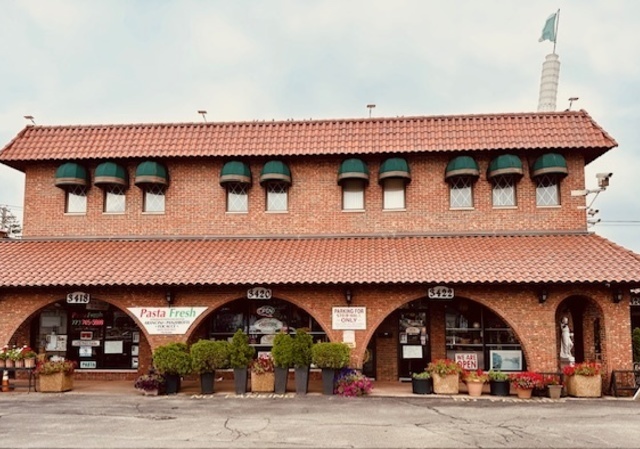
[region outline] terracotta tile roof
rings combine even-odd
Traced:
[[[16,166],[22,161],[157,157],[188,157],[209,156],[228,157],[363,154],[490,150],[565,149],[584,149],[588,162],[616,145],[615,140],[599,127],[584,110],[547,113],[525,113],[327,120],[256,122],[52,126],[27,126],[0,152],[0,162]]]
[[[0,287],[107,286],[129,285],[134,286],[198,285],[303,284],[490,283],[640,283],[640,260],[637,255],[594,234],[567,235],[421,237],[369,237],[254,239],[176,239],[0,241]]]

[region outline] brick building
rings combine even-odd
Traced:
[[[246,330],[257,349],[268,352],[275,330],[308,327],[316,340],[347,341],[353,345],[352,364],[380,380],[404,379],[436,357],[462,358],[485,369],[556,371],[560,364],[560,320],[567,316],[574,335],[574,359],[602,361],[607,371],[630,368],[632,354],[630,292],[640,281],[640,256],[587,231],[585,197],[570,194],[585,188],[584,167],[618,144],[583,111],[564,112],[266,122],[60,126],[27,126],[0,153],[0,162],[26,173],[23,240],[0,240],[0,344],[28,344],[50,355],[56,354],[80,361],[79,377],[130,378],[148,369],[153,348],[170,341],[193,342],[200,338],[227,339],[238,327]]]

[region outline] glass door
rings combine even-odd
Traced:
[[[430,352],[429,339],[427,327],[427,314],[425,311],[407,310],[399,310],[399,317],[398,346],[398,375],[401,380],[411,380],[411,373],[423,371],[426,367],[430,360]]]

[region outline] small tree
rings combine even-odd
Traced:
[[[271,351],[274,363],[275,366],[279,368],[289,368],[292,364],[292,339],[290,335],[281,331],[275,336],[273,346]]]
[[[192,359],[193,370],[198,373],[212,373],[217,369],[225,369],[229,364],[229,343],[226,341],[215,341],[202,339],[192,345],[190,351]]]
[[[153,352],[153,362],[155,367],[160,374],[183,376],[190,373],[192,368],[191,361],[191,357],[188,351],[187,345],[183,343],[170,343],[166,345],[160,346]]]
[[[239,328],[234,335],[229,346],[229,357],[231,368],[244,368],[248,367],[252,360],[255,353],[255,349],[249,345],[249,340],[247,335]]]

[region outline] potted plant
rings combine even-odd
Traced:
[[[254,392],[273,392],[275,384],[274,365],[272,357],[267,354],[261,354],[258,358],[254,359],[251,364],[251,390]]]
[[[6,367],[6,359],[8,358],[8,354],[7,352],[8,348],[6,345],[1,349],[0,350],[0,368],[2,368]]]
[[[427,370],[421,372],[412,374],[412,390],[413,394],[429,394],[433,393],[433,385],[431,375]]]
[[[182,343],[170,343],[159,347],[153,352],[153,365],[158,373],[164,375],[166,383],[166,394],[176,394],[180,389],[181,377],[190,373],[192,369],[191,358],[186,344]]]
[[[301,328],[296,330],[296,332],[292,340],[292,363],[295,369],[295,375],[296,393],[301,394],[306,394],[308,390],[309,371],[312,358],[311,349],[313,345],[313,337],[307,333],[306,329]]]
[[[37,355],[29,346],[25,345],[24,345],[21,350],[21,356],[24,361],[24,367],[27,368],[35,368]]]
[[[286,393],[286,389],[289,371],[292,364],[292,339],[289,334],[282,331],[275,336],[271,353],[273,358],[274,365],[275,383],[275,394],[282,394]]]
[[[503,372],[498,370],[490,370],[488,373],[490,388],[490,394],[496,396],[510,396],[510,383],[509,374]]]
[[[537,373],[528,371],[511,374],[510,377],[511,385],[515,388],[519,399],[530,399],[534,388],[535,388],[543,383],[543,376]]]
[[[556,400],[560,399],[562,391],[563,386],[558,376],[554,375],[545,375],[543,381],[543,385],[547,390],[549,398]]]
[[[459,394],[459,378],[462,368],[458,363],[450,359],[436,359],[428,364],[427,371],[432,375],[434,391],[437,394]]]
[[[477,370],[465,370],[463,373],[463,379],[467,386],[468,394],[473,397],[478,397],[482,395],[482,391],[485,383],[489,380],[489,375],[485,373],[479,369]]]
[[[210,394],[214,393],[214,389],[215,369],[225,369],[229,364],[229,343],[226,341],[215,341],[202,339],[191,346],[190,351],[193,371],[200,375],[201,394]]]
[[[347,368],[343,368],[337,375],[335,383],[335,394],[346,397],[354,397],[366,395],[372,391],[373,387],[371,380],[355,369]]]
[[[602,393],[601,365],[595,362],[585,362],[572,365],[568,365],[563,368],[563,373],[566,378],[567,392],[570,396],[579,397],[601,397]]]
[[[134,388],[139,391],[146,395],[158,395],[164,389],[165,381],[164,377],[162,375],[151,372],[149,374],[145,374],[140,376],[135,380],[134,384]]]
[[[255,353],[255,349],[249,345],[249,340],[247,335],[240,329],[238,329],[233,336],[232,340],[228,347],[229,351],[229,358],[230,364],[234,371],[234,376],[235,394],[245,394],[247,391],[247,382],[248,378],[247,374],[247,370],[252,360]]]
[[[322,370],[322,376],[323,394],[328,395],[332,395],[334,391],[334,380],[336,371],[345,367],[350,363],[350,347],[344,343],[334,342],[321,342],[313,345],[311,350],[312,354],[312,363]]]
[[[76,367],[76,363],[72,361],[57,357],[53,358],[48,361],[42,362],[37,365],[35,372],[38,377],[40,382],[39,391],[44,392],[59,392],[70,391],[73,387],[73,374]]]

